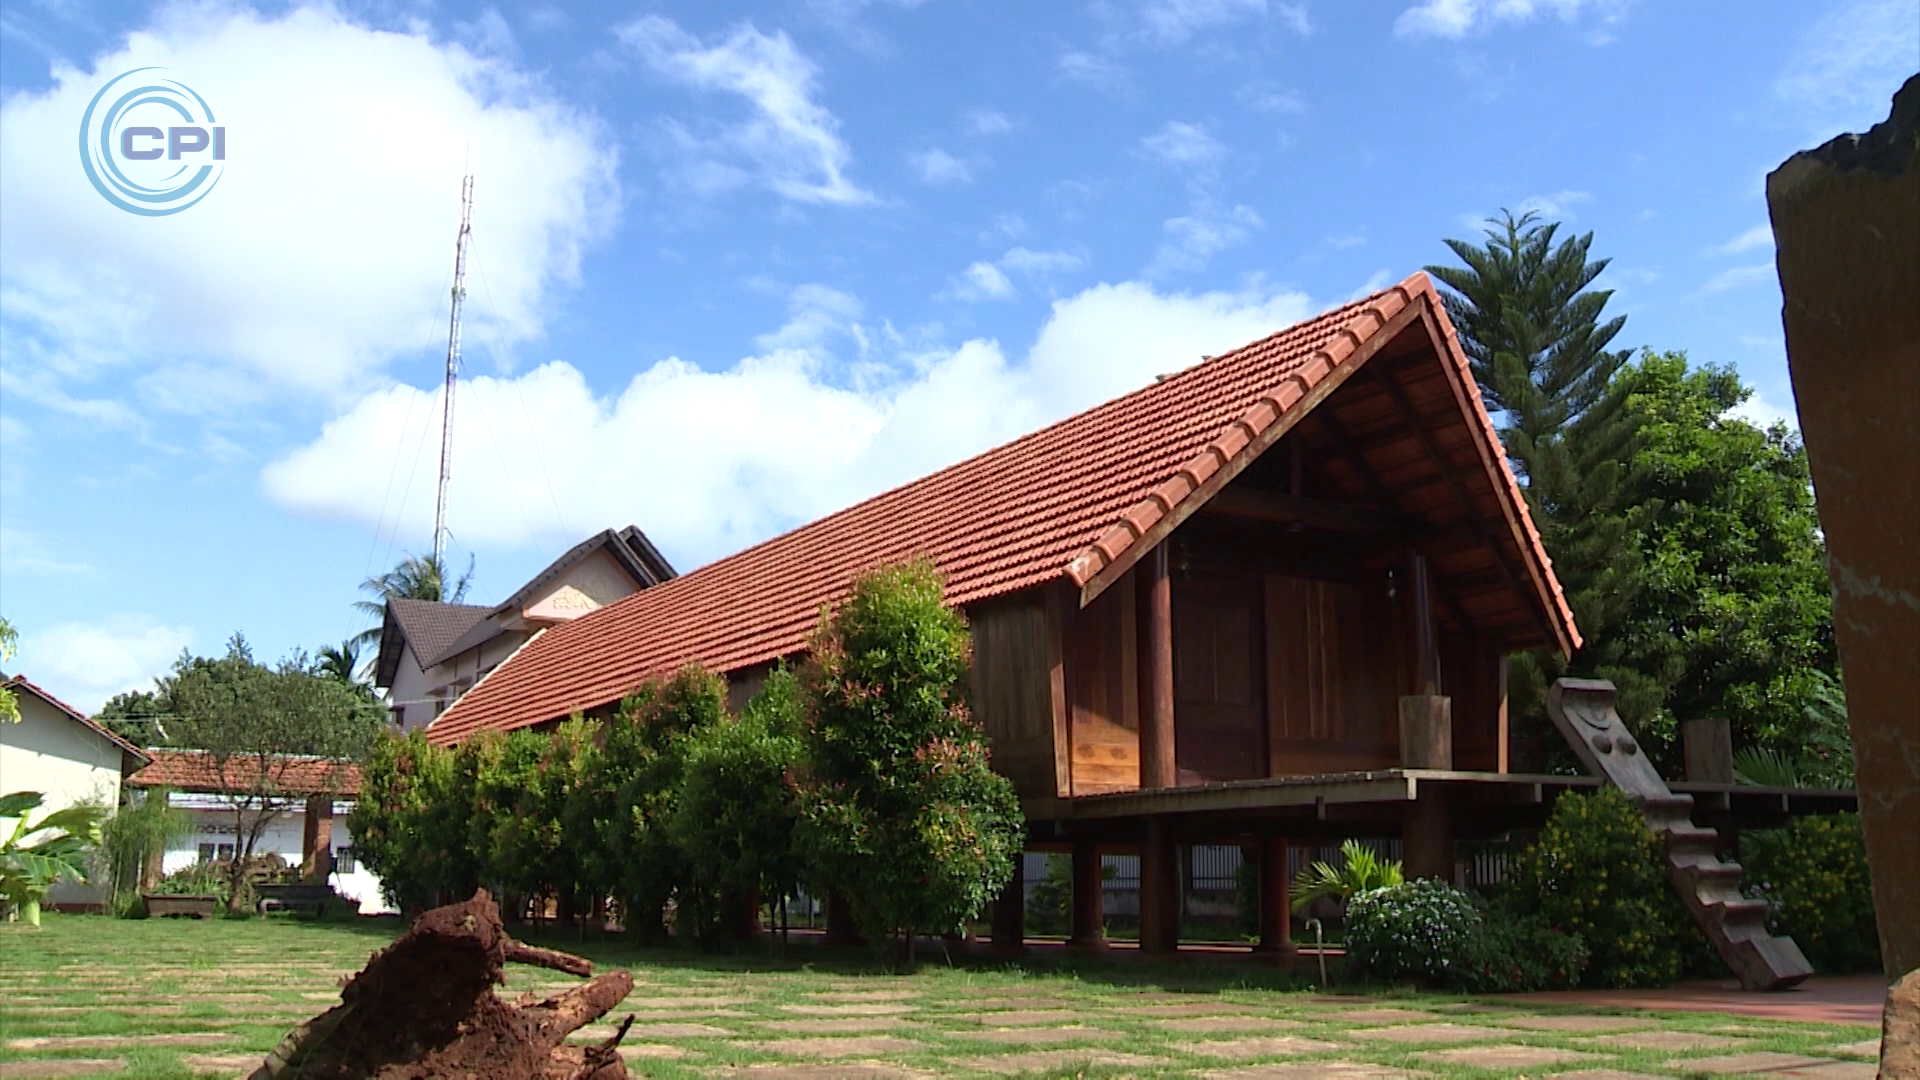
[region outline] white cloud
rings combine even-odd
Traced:
[[[1524,23],[1544,13],[1556,15],[1565,23],[1574,23],[1586,12],[1593,12],[1602,26],[1596,41],[1605,42],[1606,29],[1623,18],[1631,0],[1427,0],[1404,11],[1395,22],[1395,34],[1404,37],[1436,37],[1458,39],[1471,33],[1489,31],[1498,23]]]
[[[1563,190],[1552,194],[1529,196],[1514,207],[1513,212],[1517,217],[1532,213],[1550,220],[1564,220],[1576,217],[1571,207],[1591,201],[1593,195],[1584,191]]]
[[[1698,294],[1710,294],[1725,291],[1769,279],[1775,274],[1775,265],[1771,261],[1763,263],[1730,268],[1714,275],[1698,289]]]
[[[1770,225],[1763,224],[1754,227],[1711,250],[1711,254],[1722,255],[1738,254],[1773,246],[1773,236]]]
[[[1187,215],[1168,219],[1163,224],[1165,240],[1147,269],[1147,276],[1158,278],[1172,272],[1194,271],[1203,268],[1215,254],[1246,242],[1255,231],[1264,227],[1264,222],[1255,210],[1243,204],[1224,209],[1203,202]]]
[[[1132,89],[1129,71],[1117,61],[1076,50],[1069,50],[1060,57],[1057,67],[1060,78],[1067,81],[1083,83],[1110,94],[1119,95],[1127,93]]]
[[[983,108],[969,111],[964,118],[965,129],[969,134],[977,136],[988,136],[1005,134],[1011,131],[1015,125],[1012,119],[1005,114],[996,110]]]
[[[962,185],[971,183],[974,178],[970,165],[941,149],[934,148],[912,153],[908,156],[909,163],[923,183],[935,186]]]
[[[1143,35],[1149,40],[1162,44],[1177,44],[1202,31],[1272,14],[1294,32],[1304,36],[1311,32],[1311,23],[1304,4],[1270,3],[1266,0],[1143,0],[1137,14]]]
[[[1367,237],[1362,233],[1345,233],[1329,235],[1325,238],[1326,244],[1335,251],[1352,249],[1367,244]]]
[[[40,534],[9,526],[0,526],[0,573],[33,577],[58,578],[93,577],[98,575],[97,568],[72,558],[59,551],[56,545],[50,545]]]
[[[558,514],[581,528],[638,522],[684,567],[700,563],[1145,384],[1154,377],[1296,323],[1314,310],[1307,298],[1294,292],[1166,294],[1139,283],[1097,286],[1055,302],[1031,349],[1016,363],[993,341],[971,340],[956,348],[892,353],[891,378],[852,388],[835,379],[826,354],[815,348],[764,351],[712,372],[678,359],[660,360],[609,397],[597,394],[571,365],[555,362],[510,379],[479,378],[461,387],[450,516],[453,533],[474,546],[557,542],[536,523]],[[366,396],[306,446],[267,467],[261,480],[272,499],[301,513],[372,524],[380,517],[396,432],[410,411],[417,430],[433,411],[434,391],[402,386]],[[421,460],[410,480],[418,497],[401,509],[403,531],[423,536],[431,527],[434,462]],[[496,454],[484,416],[509,452]]]
[[[599,122],[557,101],[538,80],[507,63],[425,35],[368,29],[330,8],[299,8],[274,18],[220,4],[173,7],[80,70],[57,62],[47,90],[10,93],[0,109],[0,317],[6,325],[4,364],[7,391],[94,422],[131,425],[138,407],[214,413],[283,390],[343,399],[366,389],[395,356],[419,349],[428,327],[443,321],[462,168],[476,172],[476,252],[487,278],[467,310],[474,348],[506,351],[541,334],[551,293],[576,281],[583,250],[610,233],[617,220],[616,154]],[[45,153],[45,147],[72,146],[75,119],[109,78],[142,65],[157,65],[204,96],[230,134],[229,167],[210,197],[175,217],[143,218],[116,209],[91,189],[67,154]],[[190,375],[193,394],[169,392]]]
[[[1845,130],[1859,132],[1887,118],[1891,96],[1915,70],[1915,58],[1920,56],[1920,5],[1911,0],[1855,0],[1832,8],[1816,22],[1774,83],[1774,96],[1797,111],[1817,132],[1814,138],[1824,139]]]
[[[1791,429],[1798,429],[1797,412],[1792,405],[1783,407],[1754,392],[1740,405],[1731,410],[1729,415],[1763,429],[1771,428],[1775,423],[1782,423]]]
[[[1083,269],[1087,263],[1085,257],[1064,251],[1036,251],[1023,247],[1009,249],[997,262],[977,261],[968,266],[949,286],[944,295],[966,302],[1011,299],[1017,292],[1011,274],[1030,281],[1048,282],[1055,277]]]
[[[182,649],[191,644],[193,633],[185,627],[167,626],[144,614],[119,614],[98,622],[66,622],[41,629],[22,627],[17,669],[53,695],[91,715],[113,695],[127,690],[150,689],[153,680],[167,671]]]
[[[1298,91],[1285,88],[1268,81],[1258,81],[1242,87],[1236,94],[1237,101],[1256,111],[1295,114],[1305,113],[1307,107],[1305,99]]]
[[[663,16],[647,15],[616,28],[618,39],[660,74],[697,90],[738,96],[748,105],[749,115],[734,122],[710,121],[697,130],[671,120],[667,130],[680,153],[694,156],[690,167],[683,164],[680,179],[696,189],[718,190],[754,180],[786,198],[805,203],[858,204],[872,201],[874,197],[847,177],[852,152],[840,136],[838,119],[817,100],[819,68],[799,51],[783,31],[768,35],[749,25],[740,26],[716,42],[707,45]]]
[[[1188,166],[1211,166],[1223,159],[1227,148],[1209,133],[1204,126],[1178,121],[1169,121],[1153,134],[1141,139],[1141,147],[1152,156],[1169,164]]]
[[[1010,299],[1014,294],[1013,284],[1004,271],[991,262],[977,261],[968,266],[959,276],[950,291],[954,298],[969,302]]]

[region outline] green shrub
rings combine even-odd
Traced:
[[[156,895],[181,896],[218,896],[224,906],[230,890],[230,877],[223,864],[211,861],[198,861],[164,876],[150,891]]]
[[[1350,965],[1368,980],[1391,983],[1410,981],[1437,987],[1459,986],[1467,976],[1471,959],[1478,956],[1486,922],[1470,894],[1435,879],[1423,879],[1355,893],[1348,902],[1345,926],[1345,944]]]
[[[1571,792],[1561,795],[1539,837],[1513,860],[1500,891],[1501,909],[1523,916],[1539,916],[1554,930],[1579,936],[1592,957],[1583,983],[1603,987],[1669,986],[1682,972],[1683,953],[1702,938],[1668,884],[1660,841],[1646,824],[1641,810],[1619,789],[1608,787],[1588,796]]]
[[[1577,986],[1589,962],[1589,951],[1579,935],[1557,932],[1542,917],[1496,911],[1484,914],[1485,931],[1468,954],[1457,988],[1477,992],[1497,993],[1571,989]]]
[[[807,671],[808,724],[798,840],[811,881],[845,895],[858,920],[876,945],[891,937],[904,938],[910,960],[914,931],[946,932],[979,915],[1010,879],[1024,839],[1024,818],[1010,781],[989,769],[985,735],[965,702],[971,643],[964,619],[944,602],[942,577],[930,562],[921,560],[862,575],[838,610],[822,618]]]
[[[1817,972],[1836,974],[1881,970],[1881,960],[1864,841],[1857,814],[1847,813],[1824,817],[1800,818],[1783,829],[1747,832],[1742,838],[1742,864],[1751,894],[1768,900],[1770,929],[1793,937]]]

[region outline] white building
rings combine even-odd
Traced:
[[[118,805],[123,778],[148,762],[147,754],[21,676],[12,676],[3,685],[15,695],[21,716],[19,723],[0,723],[0,793],[37,790],[47,798],[39,810],[32,812],[33,819],[78,803],[92,802],[110,809]],[[63,881],[51,890],[44,905],[52,909],[88,908],[102,903],[102,890],[93,886]]]
[[[424,727],[541,630],[601,608],[677,575],[637,526],[605,530],[575,546],[500,604],[492,606],[400,599],[388,600],[375,669],[375,685],[386,690],[395,725],[408,731]]]
[[[338,894],[357,900],[362,915],[395,911],[384,901],[379,878],[367,870],[355,856],[347,819],[359,790],[360,772],[356,765],[282,755],[268,767],[275,804],[279,808],[254,843],[254,855],[277,854],[294,866],[330,866],[327,881]],[[163,855],[161,871],[169,874],[199,862],[231,859],[240,846],[235,801],[223,793],[211,758],[203,752],[158,748],[148,751],[152,762],[127,779],[129,786],[168,791],[169,804],[187,812],[191,826]],[[229,774],[253,765],[237,758],[228,764]]]

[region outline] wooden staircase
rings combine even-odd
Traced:
[[[1771,935],[1766,928],[1766,902],[1741,895],[1742,867],[1717,857],[1718,833],[1692,823],[1693,797],[1672,792],[1638,747],[1614,708],[1615,686],[1603,680],[1560,679],[1549,690],[1548,703],[1551,718],[1590,771],[1623,789],[1642,807],[1649,826],[1663,839],[1670,883],[1726,964],[1748,990],[1778,990],[1794,986],[1813,972],[1792,938]]]

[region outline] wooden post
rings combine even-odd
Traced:
[[[1150,789],[1175,787],[1178,781],[1174,724],[1174,666],[1171,592],[1168,541],[1162,540],[1147,561],[1145,585],[1148,594],[1144,678],[1148,688],[1141,701],[1141,787]]]
[[[1724,718],[1702,718],[1683,721],[1682,726],[1686,778],[1690,781],[1709,783],[1734,783],[1730,722]]]
[[[1447,770],[1453,768],[1453,751],[1451,735],[1451,699],[1445,696],[1433,695],[1412,695],[1399,698],[1400,763],[1406,768]]]
[[[303,820],[302,879],[309,883],[325,884],[332,870],[332,834],[333,798],[331,794],[310,795],[305,802]]]
[[[1415,693],[1421,695],[1437,695],[1441,692],[1437,642],[1433,622],[1432,594],[1429,565],[1424,554],[1416,553],[1413,558],[1412,575],[1412,590],[1415,661]]]
[[[1073,841],[1071,857],[1072,907],[1070,947],[1092,950],[1104,949],[1107,943],[1104,930],[1102,865],[1098,846],[1093,840],[1084,838]]]
[[[1287,955],[1294,951],[1290,936],[1290,894],[1288,874],[1288,841],[1283,837],[1263,834],[1258,850],[1259,908],[1259,940],[1255,952]]]
[[[1454,841],[1449,810],[1444,793],[1438,786],[1421,784],[1417,790],[1415,800],[1408,804],[1402,832],[1405,877],[1410,880],[1421,878],[1435,878],[1449,883],[1453,883],[1455,863]]]
[[[1008,883],[994,903],[992,911],[991,940],[995,953],[1016,954],[1024,951],[1025,924],[1024,851],[1015,855],[1012,875]]]
[[[1140,853],[1140,946],[1143,953],[1174,954],[1178,949],[1180,900],[1178,850],[1164,817],[1157,815],[1148,818],[1146,836]]]

